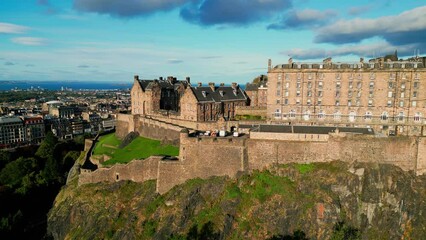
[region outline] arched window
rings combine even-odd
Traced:
[[[356,112],[352,111],[349,113],[349,118],[348,118],[350,122],[354,122],[356,119]]]
[[[381,118],[382,121],[388,121],[389,116],[388,111],[387,113],[386,111],[382,113],[380,118]]]

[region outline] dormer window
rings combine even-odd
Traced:
[[[221,90],[220,89],[219,93],[221,96],[222,98],[224,96],[224,92]]]
[[[206,97],[206,91],[202,91],[203,98],[204,97]]]

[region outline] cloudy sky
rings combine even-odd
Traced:
[[[172,75],[181,78],[188,76],[195,82],[233,82],[246,83],[258,75],[266,73],[269,57],[274,65],[286,62],[290,56],[297,61],[319,61],[326,57],[332,56],[334,61],[356,61],[361,57],[367,58],[392,53],[397,49],[400,57],[413,55],[417,49],[422,56],[426,50],[426,0],[406,0],[402,1],[382,0],[333,1],[327,0],[0,0],[0,80],[11,80],[112,81],[124,83],[132,81],[133,75],[138,74],[141,78],[149,79]]]

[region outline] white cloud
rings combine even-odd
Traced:
[[[7,23],[0,22],[0,33],[15,34],[23,33],[29,29],[29,28],[24,26]]]
[[[15,38],[12,38],[12,42],[23,45],[34,46],[36,46],[45,45],[47,41],[43,38],[29,37],[19,37]]]

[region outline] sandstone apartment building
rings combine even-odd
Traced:
[[[326,59],[322,62],[314,63],[293,62],[290,58],[287,64],[280,64],[273,67],[269,63],[268,72],[268,90],[267,109],[268,119],[284,124],[332,125],[337,126],[370,126],[377,132],[389,134],[401,134],[416,135],[423,134],[423,127],[426,122],[426,69],[420,58],[415,58],[408,61],[399,61],[395,58],[377,58],[364,63],[363,59],[354,63],[347,63],[333,62],[331,58]]]

